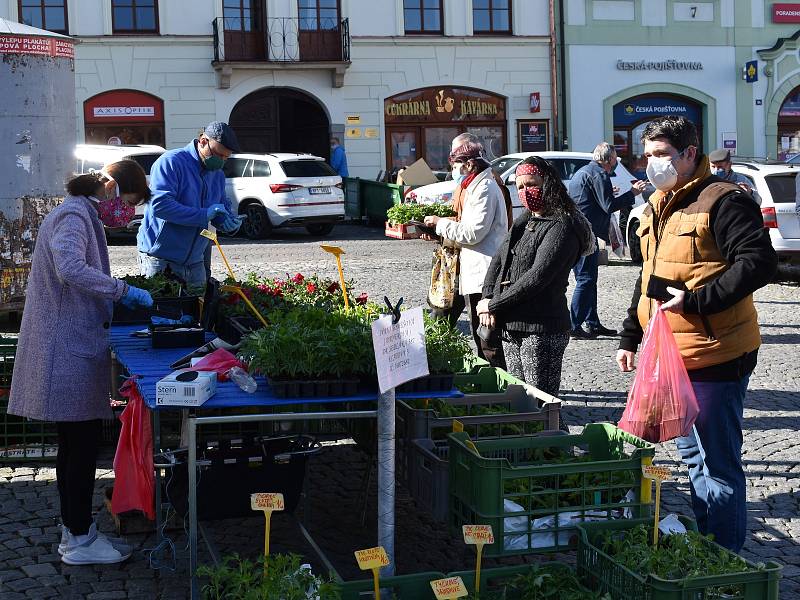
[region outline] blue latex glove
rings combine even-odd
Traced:
[[[241,225],[242,219],[239,217],[234,216],[227,212],[225,218],[219,228],[226,234],[233,234],[237,232]]]
[[[129,309],[134,309],[139,306],[146,307],[151,307],[153,304],[153,299],[150,294],[150,293],[145,290],[132,286],[128,286],[127,292],[125,294],[121,299],[121,303]]]
[[[219,216],[224,216],[229,215],[228,211],[223,204],[218,203],[210,206],[207,210],[207,216],[210,221],[214,219]]]

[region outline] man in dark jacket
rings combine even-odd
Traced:
[[[610,215],[614,212],[633,205],[636,196],[645,189],[646,183],[642,181],[632,182],[632,189],[616,198],[611,181],[611,174],[617,166],[617,156],[614,147],[604,141],[595,148],[592,161],[577,171],[569,183],[568,191],[572,199],[590,223],[596,237],[609,243]],[[597,289],[599,248],[593,253],[579,259],[573,270],[576,280],[576,287],[573,293],[570,312],[571,322],[571,337],[581,339],[589,339],[601,335],[616,335],[617,331],[605,327],[600,323],[597,311]],[[582,328],[585,323],[588,329]]]
[[[643,264],[623,331],[616,360],[623,373],[633,370],[636,350],[642,339],[644,329],[655,310],[664,310],[694,389],[700,412],[688,436],[676,438],[676,448],[689,469],[692,505],[700,532],[714,535],[716,542],[737,553],[743,547],[746,531],[746,483],[741,461],[743,404],[749,378],[756,365],[760,334],[752,293],[770,282],[777,268],[777,258],[756,202],[736,184],[726,182],[711,174],[708,157],[699,154],[696,127],[684,117],[665,117],[647,124],[642,134],[648,177],[657,189],[650,197],[640,225]]]

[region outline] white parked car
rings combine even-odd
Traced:
[[[518,164],[528,157],[535,155],[542,157],[550,163],[560,175],[565,187],[578,170],[589,163],[592,159],[592,154],[583,152],[551,151],[508,154],[492,161],[491,166],[506,184],[510,191],[513,208],[513,214],[515,218],[524,211],[518,197],[515,181],[515,170]],[[435,183],[412,190],[406,197],[421,203],[448,202],[452,200],[452,194],[455,188],[453,181],[449,180],[443,182]],[[617,195],[623,194],[631,189],[631,182],[636,179],[620,162],[612,175],[612,185],[618,188]],[[636,198],[636,203],[643,203],[642,198],[640,194]]]
[[[226,195],[236,213],[247,216],[242,226],[242,233],[252,239],[263,239],[269,237],[273,229],[279,227],[302,226],[312,235],[322,236],[330,233],[336,223],[342,221],[345,215],[344,195],[342,178],[320,157],[307,154],[285,153],[256,154],[239,153],[231,156],[225,163]]]
[[[795,181],[800,169],[796,166],[787,164],[753,160],[739,162],[734,156],[732,170],[744,175],[749,179],[761,198],[761,211],[765,226],[769,231],[773,246],[782,260],[793,259],[800,260],[800,220],[795,209],[795,196],[796,192]],[[641,262],[642,258],[637,233],[642,213],[647,205],[643,204],[634,208],[629,215],[626,236],[634,262]]]
[[[119,160],[128,159],[136,161],[144,170],[149,181],[150,170],[156,159],[166,152],[165,148],[155,145],[107,145],[77,144],[74,153],[76,161],[75,174],[82,174],[100,170],[106,165]],[[140,225],[144,211],[144,205],[136,207],[136,214],[124,231],[130,233],[135,233]],[[109,233],[122,232],[119,230],[109,230]]]

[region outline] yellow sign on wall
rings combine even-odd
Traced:
[[[346,118],[346,124],[349,126],[361,125],[361,119],[360,115],[347,115]]]
[[[378,128],[370,127],[368,127],[364,129],[364,137],[367,138],[379,138],[380,134]]]
[[[362,138],[362,129],[359,127],[354,127],[352,128],[347,128],[345,131],[345,137],[353,139],[354,138]]]

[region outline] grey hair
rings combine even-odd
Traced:
[[[596,146],[593,152],[592,158],[594,161],[602,164],[610,162],[616,153],[615,148],[607,142],[602,142]]]
[[[473,134],[468,132],[464,132],[455,137],[451,143],[451,147],[455,147],[460,146],[466,143],[475,143],[480,144],[480,140],[477,136]]]

